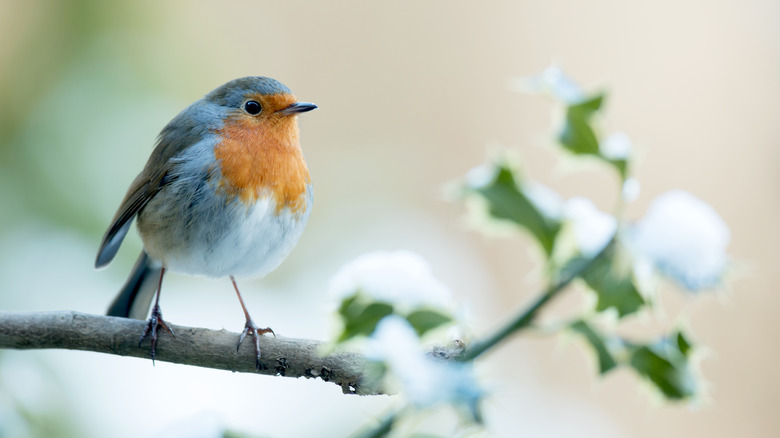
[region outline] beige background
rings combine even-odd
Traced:
[[[607,211],[615,200],[614,177],[593,167],[574,166],[551,149],[552,105],[547,99],[512,92],[511,81],[557,63],[586,88],[610,91],[603,132],[625,131],[640,153],[635,174],[643,185],[640,199],[629,208],[629,218],[639,218],[652,198],[672,188],[682,188],[711,203],[731,227],[734,266],[727,290],[686,297],[669,287],[660,292],[659,311],[629,320],[625,332],[648,337],[681,323],[691,328],[696,342],[706,345],[701,366],[709,394],[693,405],[664,405],[627,370],[597,379],[592,359],[575,339],[535,334],[512,340],[477,368],[494,394],[487,403],[487,436],[683,437],[778,436],[780,419],[776,414],[778,346],[777,292],[778,142],[777,116],[780,93],[780,4],[770,1],[662,2],[347,2],[28,2],[0,1],[0,202],[0,306],[11,310],[68,309],[101,313],[129,270],[141,243],[133,233],[111,268],[97,273],[91,269],[95,248],[126,187],[148,157],[156,133],[177,111],[223,82],[244,75],[268,75],[284,81],[303,100],[315,101],[322,108],[301,118],[303,144],[316,186],[315,209],[301,244],[278,272],[243,287],[256,318],[284,335],[324,338],[331,333],[327,280],[346,260],[369,250],[407,248],[422,253],[468,311],[475,335],[484,333],[532,297],[538,286],[537,258],[528,238],[486,238],[465,227],[462,207],[446,200],[444,187],[497,150],[508,148],[522,156],[525,172],[567,196],[586,195]],[[0,418],[12,418],[10,396],[37,412],[40,430],[45,420],[76,436],[146,436],[211,421],[265,436],[339,436],[349,433],[394,402],[388,398],[346,398],[332,384],[246,376],[74,352],[3,352],[0,356]],[[164,286],[163,309],[171,322],[240,330],[241,314],[227,282],[171,275]],[[582,291],[573,291],[544,316],[548,322],[577,311],[589,303]],[[446,412],[421,426],[446,434],[453,423]]]

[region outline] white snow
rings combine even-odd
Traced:
[[[427,261],[418,254],[404,250],[381,251],[364,254],[343,266],[330,281],[330,294],[337,299],[342,299],[360,292],[378,301],[392,303],[396,308],[409,309],[426,305],[431,307],[449,309],[454,308],[450,292],[447,287],[435,278]]]
[[[473,407],[482,393],[469,365],[460,363],[440,361],[435,360],[425,355],[415,331],[404,318],[394,315],[381,319],[367,346],[366,356],[370,359],[384,362],[392,376],[400,386],[399,390],[413,404],[419,408],[425,408],[441,403],[461,403]]]
[[[730,229],[710,205],[687,192],[679,190],[673,190],[658,197],[651,204],[646,215],[634,226],[629,235],[631,246],[639,256],[649,259],[659,271],[680,283],[688,289],[694,291],[715,286],[720,282],[728,263],[726,249],[730,240]]]
[[[526,181],[523,185],[523,193],[542,214],[548,218],[553,219],[559,219],[563,216],[564,210],[564,204],[560,195],[548,187],[540,183],[533,181]]]
[[[612,160],[624,160],[629,158],[632,148],[631,142],[628,136],[624,133],[620,132],[616,132],[602,141],[600,145],[600,152],[603,157]]]
[[[571,223],[580,253],[586,257],[592,257],[599,253],[609,242],[612,237],[615,233],[617,228],[617,221],[614,216],[601,212],[589,199],[581,197],[574,197],[567,201],[565,207],[565,213],[566,217]]]

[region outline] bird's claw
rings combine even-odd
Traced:
[[[148,336],[151,342],[151,348],[150,353],[153,364],[155,359],[159,328],[161,327],[170,333],[174,338],[175,335],[168,323],[163,320],[161,311],[159,305],[154,305],[151,314],[150,318],[139,340],[139,347]]]
[[[256,356],[256,370],[261,370],[260,360],[261,355],[259,339],[261,335],[268,333],[275,335],[274,331],[270,327],[262,328],[258,328],[256,324],[251,319],[247,319],[244,329],[239,338],[237,345],[237,350],[238,352],[241,344],[248,334],[251,334],[254,338],[254,344]]]

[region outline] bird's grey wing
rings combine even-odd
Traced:
[[[165,165],[153,170],[148,162],[146,167],[131,184],[125,197],[103,238],[98,251],[95,264],[96,268],[102,268],[111,262],[116,254],[135,217],[154,196],[164,187],[177,179],[171,171],[171,161],[167,159],[175,152],[169,143],[161,143],[153,152],[163,156]]]
[[[115,256],[133,220],[138,213],[160,189],[163,178],[147,177],[146,172],[142,172],[133,182],[120,206],[103,238],[99,248],[95,264],[96,268],[107,266]]]
[[[196,119],[189,117],[189,108],[177,116],[161,131],[157,144],[144,169],[132,183],[110,226],[104,236],[98,251],[95,266],[99,268],[106,266],[115,256],[134,218],[152,198],[166,185],[171,183],[176,177],[170,171],[175,156],[188,147],[196,143],[208,132],[207,128],[198,124]]]

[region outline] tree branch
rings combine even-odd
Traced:
[[[339,385],[344,393],[366,395],[383,393],[363,380],[365,361],[358,353],[338,352],[321,355],[322,342],[292,338],[263,336],[260,340],[261,350],[260,370],[256,370],[253,343],[248,341],[237,352],[236,347],[239,334],[224,330],[213,330],[172,325],[175,337],[161,330],[162,341],[158,344],[156,360],[232,371],[291,377],[319,378]],[[139,347],[138,341],[146,322],[132,319],[102,316],[69,311],[41,312],[20,312],[0,311],[0,348],[23,349],[67,349],[88,351],[150,359],[148,340]],[[446,350],[438,352],[434,351],[434,355],[447,358],[457,354]]]

